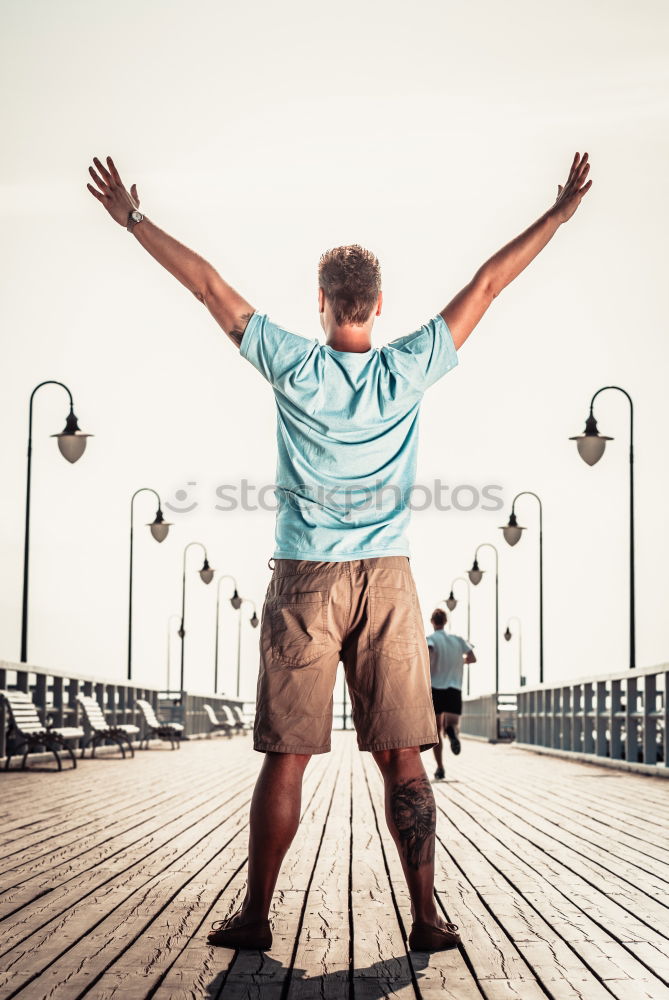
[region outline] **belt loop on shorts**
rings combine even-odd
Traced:
[[[275,561],[273,557],[270,557],[267,564],[269,569],[274,572],[275,566]]]

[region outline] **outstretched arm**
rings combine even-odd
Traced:
[[[581,155],[576,152],[565,186],[559,185],[557,198],[553,206],[525,231],[501,249],[480,268],[470,283],[457,294],[441,313],[451,332],[455,347],[459,349],[485,313],[492,301],[539,253],[548,243],[562,223],[569,220],[593,182],[586,180],[589,169],[588,154]]]
[[[135,225],[132,231],[139,243],[162,265],[204,304],[234,344],[239,348],[247,324],[255,309],[229,285],[207,261],[164,232],[145,216],[143,220]],[[132,185],[129,193],[125,188],[111,157],[107,157],[107,168],[96,156],[93,161],[98,170],[89,167],[89,172],[97,187],[87,184],[89,190],[104,206],[113,219],[122,226],[127,226],[129,212],[139,207],[139,200],[136,185]]]

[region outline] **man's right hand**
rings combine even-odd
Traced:
[[[129,213],[139,207],[139,199],[135,183],[131,187],[130,192],[127,191],[113,162],[112,158],[107,156],[107,169],[98,158],[94,156],[93,161],[98,171],[89,165],[89,172],[99,190],[95,189],[91,184],[87,182],[87,188],[96,199],[101,202],[114,220],[125,228],[127,226]]]
[[[571,166],[568,178],[564,185],[558,185],[558,194],[555,202],[550,211],[561,223],[568,221],[575,212],[584,196],[593,184],[591,180],[586,180],[590,165],[587,152],[582,155],[577,152]]]

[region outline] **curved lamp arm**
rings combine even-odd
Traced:
[[[233,594],[230,599],[232,605],[237,611],[241,606],[242,600],[239,596],[238,591],[238,586],[236,578],[230,574],[223,574],[218,578],[217,585],[217,609],[220,601],[220,587],[223,580],[231,580],[233,583]]]
[[[478,556],[480,549],[487,547],[492,549],[495,554],[495,572],[498,573],[499,557],[497,548],[491,543],[481,543],[476,547],[474,560],[472,568],[468,573],[471,582],[476,585],[480,582],[481,576],[484,571],[480,570],[478,564]],[[474,573],[478,575],[478,580],[472,580],[471,574]]]
[[[29,419],[27,451],[26,500],[25,510],[24,553],[22,601],[21,648],[20,658],[21,662],[27,662],[28,614],[30,534],[32,443],[33,415],[33,406],[34,398],[39,389],[47,385],[56,385],[62,388],[67,394],[70,406],[64,429],[61,433],[52,436],[57,438],[59,449],[64,458],[72,463],[76,462],[84,452],[88,435],[81,432],[73,408],[73,399],[71,391],[64,383],[54,380],[44,380],[33,388],[29,400]]]

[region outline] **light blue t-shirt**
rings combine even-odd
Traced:
[[[461,690],[463,685],[464,667],[463,655],[471,651],[471,646],[461,637],[448,633],[442,629],[437,629],[427,637],[427,643],[430,650],[430,664],[431,686],[436,689],[454,688]]]
[[[419,410],[424,391],[457,364],[457,354],[450,331],[440,314],[416,331],[381,348],[359,353],[341,352],[319,342],[289,333],[256,311],[249,320],[239,351],[273,386],[277,410],[277,509],[275,557],[319,561],[343,561],[361,558],[410,554],[406,534],[410,513],[411,491],[415,481]]]

